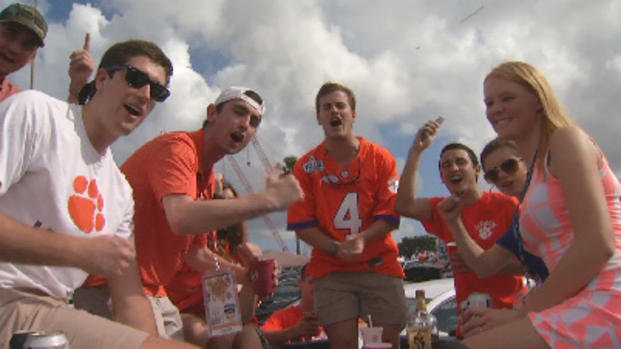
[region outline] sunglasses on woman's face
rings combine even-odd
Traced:
[[[161,84],[151,80],[146,73],[128,64],[124,64],[120,65],[115,65],[105,68],[110,73],[124,68],[126,69],[125,80],[132,88],[141,88],[149,83],[150,91],[150,97],[157,102],[163,102],[170,95],[170,91],[166,87]]]
[[[500,165],[489,170],[485,172],[484,177],[485,180],[490,183],[494,183],[498,181],[499,172],[501,170],[507,174],[510,175],[514,174],[517,170],[519,166],[518,160],[514,158],[509,158],[501,163]]]

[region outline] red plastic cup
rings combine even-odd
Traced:
[[[254,291],[259,297],[263,298],[269,296],[274,292],[276,284],[274,276],[276,267],[276,263],[275,259],[266,259],[252,262],[249,266],[249,277]]]

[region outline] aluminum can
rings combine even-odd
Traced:
[[[487,308],[492,308],[492,299],[490,295],[485,293],[474,292],[469,295],[467,299],[461,302],[460,306],[462,313],[471,306],[475,306]]]
[[[41,331],[33,330],[21,330],[14,332],[11,337],[9,344],[9,348],[12,349],[22,349],[26,340],[30,334],[39,332]]]
[[[13,334],[10,341],[10,349],[69,349],[69,344],[67,339],[63,332],[59,331],[50,332],[44,331],[25,331],[18,331]]]

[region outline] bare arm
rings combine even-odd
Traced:
[[[302,192],[298,182],[292,175],[280,176],[280,171],[271,171],[266,182],[266,189],[262,192],[250,194],[242,197],[224,200],[215,200],[197,201],[186,195],[167,195],[162,200],[166,217],[174,233],[179,234],[198,234],[225,226],[241,222],[248,219],[285,208],[292,203],[302,198]]]
[[[153,335],[158,335],[152,308],[149,301],[144,294],[135,260],[123,275],[108,277],[108,284],[116,321],[146,332]]]
[[[62,234],[44,229],[40,229],[25,225],[0,212],[0,260],[8,262],[41,265],[68,266],[80,268],[92,274],[103,274],[107,276],[122,275],[135,258],[133,245],[127,239],[110,235],[87,238]]]
[[[338,247],[337,252],[340,248],[340,242],[332,238],[325,233],[317,227],[310,227],[294,231],[296,235],[302,240],[314,248],[321,250],[329,254],[329,249],[331,244],[336,243]]]
[[[584,287],[600,272],[614,252],[615,248],[613,227],[600,180],[599,167],[601,159],[599,152],[583,132],[574,127],[566,127],[556,131],[552,136],[550,144],[551,160],[551,171],[561,182],[574,232],[574,239],[557,266],[542,285],[528,295],[523,312],[546,309],[571,297]]]
[[[460,256],[473,271],[481,278],[486,278],[501,272],[514,274],[523,272],[523,268],[520,262],[514,254],[497,244],[487,250],[483,250],[471,237],[464,226],[460,216],[463,206],[460,199],[455,196],[449,196],[443,200],[437,205],[442,218],[446,221],[458,247],[458,252]]]
[[[428,220],[432,219],[432,208],[430,203],[426,199],[416,198],[416,191],[417,173],[420,162],[421,155],[432,143],[440,124],[435,121],[428,121],[424,126],[419,129],[409,151],[407,160],[403,171],[400,178],[400,182],[396,198],[395,209],[400,215],[420,220]]]
[[[206,247],[200,247],[192,245],[184,257],[186,264],[196,270],[201,272],[209,270],[213,270],[220,267],[227,268],[233,272],[237,280],[241,282],[247,278],[246,275],[247,273],[243,266],[226,260],[210,250]],[[227,201],[225,200],[217,200],[220,201]]]

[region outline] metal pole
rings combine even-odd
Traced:
[[[31,63],[30,76],[30,88],[33,89],[34,89],[34,82],[35,72],[35,68],[36,54],[35,56]],[[34,0],[34,5],[35,9],[38,9],[38,0]]]

